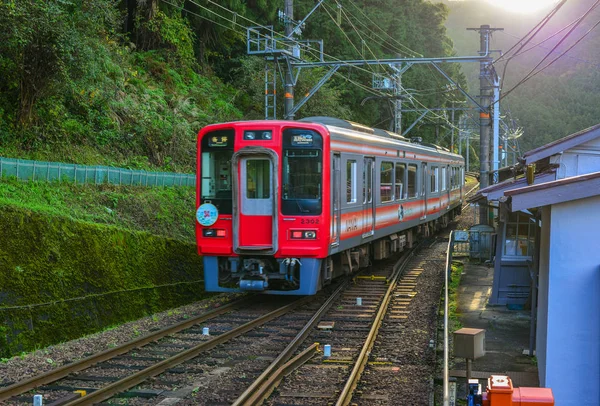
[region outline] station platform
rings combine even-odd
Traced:
[[[471,362],[472,379],[479,379],[484,392],[490,375],[507,375],[512,379],[514,387],[539,387],[537,364],[534,357],[528,357],[530,333],[530,310],[511,310],[504,306],[492,306],[487,303],[492,290],[494,268],[483,264],[473,263],[466,258],[460,260],[465,264],[457,295],[457,309],[458,317],[463,327],[470,328],[485,329],[485,355]],[[450,353],[450,377],[455,377],[458,383],[457,399],[464,399],[466,382],[466,359],[454,358]]]

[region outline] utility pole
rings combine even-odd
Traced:
[[[288,66],[285,70],[285,79],[284,102],[284,119],[289,120],[294,120],[294,114],[292,110],[294,106],[294,81],[292,69]],[[285,35],[288,40],[292,40],[294,28],[293,23],[294,23],[293,16],[293,0],[285,0],[284,8],[285,20],[284,24],[285,26]]]
[[[491,33],[498,30],[504,30],[501,28],[492,28],[488,25],[482,25],[478,28],[467,28],[467,30],[479,31],[480,37],[480,49],[479,54],[482,58],[480,61],[480,104],[481,106],[479,123],[480,127],[480,152],[479,156],[480,162],[480,190],[489,186],[490,164],[490,143],[491,113],[490,109],[495,72],[492,64],[491,50],[490,45]],[[488,224],[488,215],[486,206],[481,206],[480,211],[480,222],[484,224]]]

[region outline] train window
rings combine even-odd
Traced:
[[[396,200],[400,200],[406,197],[402,194],[406,193],[404,189],[404,184],[406,183],[405,179],[406,173],[406,165],[404,164],[397,163],[395,167],[395,196]]]
[[[284,150],[283,162],[282,199],[285,201],[297,201],[292,207],[296,207],[300,211],[294,210],[282,210],[284,214],[320,214],[320,202],[318,205],[318,212],[313,212],[315,208],[310,210],[308,202],[302,203],[303,200],[308,200],[313,202],[321,200],[321,184],[322,174],[321,151],[308,149]],[[284,203],[284,207],[289,206]]]
[[[430,172],[430,192],[438,192],[438,186],[439,168],[437,167],[432,167],[431,171]]]
[[[200,170],[201,174],[200,195],[201,204],[208,200],[215,205],[221,214],[232,214],[232,179],[231,162],[234,146],[234,130],[217,130],[205,134],[202,139],[200,148],[201,152],[200,159],[201,163]]]
[[[445,191],[446,190],[447,172],[447,167],[442,167],[441,170],[441,191]]]
[[[311,130],[293,128],[284,130],[282,136],[283,145],[281,174],[282,178],[281,203],[281,212],[285,215],[319,215],[322,211],[322,167],[323,163],[322,144],[322,138],[320,134]]]
[[[265,199],[270,198],[270,186],[271,180],[270,161],[267,159],[250,159],[246,161],[246,197],[249,199]]]
[[[452,167],[451,170],[451,187],[452,189],[456,189],[458,187],[457,176],[457,169],[456,167]]]
[[[346,179],[346,203],[356,203],[357,199],[357,186],[356,182],[357,176],[357,162],[354,160],[347,160]]]
[[[380,194],[381,202],[389,202],[394,200],[393,177],[394,173],[393,172],[394,167],[392,162],[381,162],[380,181]]]
[[[533,255],[532,251],[534,246],[535,224],[534,219],[523,213],[517,212],[519,213],[510,213],[506,225],[504,249],[504,256],[513,256],[530,257]]]
[[[409,164],[408,167],[408,183],[407,188],[408,194],[408,198],[413,198],[417,196],[417,165],[413,164]]]

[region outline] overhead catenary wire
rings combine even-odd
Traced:
[[[409,56],[418,57],[423,57],[423,55],[413,50],[401,43],[384,30],[376,23],[365,13],[351,0],[346,0],[351,4],[371,23],[373,27],[377,27],[384,35],[388,37],[402,48],[406,50],[411,54],[413,54]],[[358,21],[362,21],[359,18]]]
[[[502,75],[500,76],[502,83],[505,77],[509,62],[531,41],[552,18],[560,9],[566,2],[566,0],[562,0],[557,6],[553,8],[549,14],[536,25],[530,32],[534,31],[529,37],[529,38],[522,43],[515,53],[508,58],[504,65]],[[507,55],[518,43],[506,53],[491,64],[493,64]]]
[[[525,50],[524,50],[514,56],[519,56],[536,48],[541,48],[545,50],[550,50],[550,48],[542,46],[543,43],[552,38],[561,32],[565,30],[576,22],[575,21],[570,24],[551,36],[544,40],[540,42],[535,44],[531,47]],[[585,63],[595,67],[600,68],[600,64],[578,57],[567,55],[566,57],[570,59]],[[519,37],[515,35],[502,31],[501,33],[518,39]]]
[[[337,24],[334,18],[329,11],[325,5],[323,5],[324,7],[323,8],[334,23],[335,25],[340,31],[355,50],[363,59],[364,57],[353,42],[349,37],[347,33],[342,29],[340,25]],[[368,66],[373,74],[377,74],[376,73],[372,65],[368,65]],[[360,34],[359,37],[360,39]]]
[[[600,25],[600,19],[583,35],[574,43],[562,53],[543,67],[537,71],[529,75],[524,78],[516,85],[511,89],[503,94],[503,96],[499,100],[505,97],[513,91],[520,85],[521,85],[541,72],[550,66],[577,45],[599,25]]]
[[[594,4],[583,14],[571,28],[544,57],[543,59],[535,65],[528,74],[509,90],[502,95],[494,104],[498,102],[532,77],[536,75],[548,67],[576,45],[592,31],[598,24],[595,25],[576,42],[564,52],[548,64],[538,71],[536,72],[537,68],[555,51],[584,20],[600,3],[600,0],[596,0]]]
[[[228,30],[234,31],[237,35],[243,35],[232,27],[221,24],[211,19],[193,12],[181,6],[171,3],[167,0],[160,0],[165,3],[194,15],[198,17],[214,23]],[[191,3],[204,10],[222,19],[235,26],[239,26],[245,30],[249,28],[244,26],[236,21],[228,18],[200,4],[193,0],[190,0]],[[428,108],[421,102],[409,94],[409,100],[419,105],[430,114],[436,118],[443,120],[454,128],[459,129],[445,117],[438,114]],[[275,34],[282,35],[268,27],[257,23],[249,18],[242,16],[223,6],[218,4],[211,0],[207,0],[209,3],[217,5],[218,7],[235,15],[259,27],[270,30]],[[384,97],[388,96],[384,93],[380,92],[351,80],[338,72],[335,74],[341,77],[353,84],[359,86],[369,93]],[[323,52],[322,54],[330,58],[335,62],[339,62],[342,65],[349,66],[361,71],[371,74],[373,72],[359,66],[347,64],[342,60],[327,54]],[[303,45],[314,57],[316,52],[322,52],[312,47],[304,45],[297,41],[293,40],[290,42]],[[276,43],[281,43],[289,47],[289,41],[285,41],[273,38]],[[432,120],[426,117],[425,119]]]
[[[491,63],[494,64],[498,62],[509,55],[516,47],[520,45],[519,49],[516,52],[518,53],[527,43],[531,41],[536,34],[542,29],[566,2],[568,0],[563,0],[558,4],[523,37],[522,37],[520,41],[516,42],[511,48],[498,58]]]

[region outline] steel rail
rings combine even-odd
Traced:
[[[315,343],[283,365],[255,390],[250,397],[242,404],[250,406],[259,405],[270,396],[272,392],[279,384],[284,377],[300,367],[314,356],[318,351],[319,343]]]
[[[156,364],[102,388],[74,401],[68,403],[64,406],[89,405],[104,401],[121,392],[129,389],[143,382],[149,378],[157,375],[171,368],[195,357],[202,352],[213,348],[245,333],[270,321],[290,311],[312,299],[310,295],[258,318],[241,326],[182,352],[172,357],[166,359]]]
[[[355,389],[360,379],[362,373],[368,361],[368,357],[377,337],[378,332],[391,300],[392,294],[397,284],[399,276],[401,275],[404,268],[416,250],[422,243],[420,243],[417,247],[413,248],[408,254],[398,262],[390,278],[390,283],[366,340],[348,380],[337,401],[335,406],[345,406],[350,404]]]
[[[474,187],[467,192],[466,192],[464,196],[465,198],[471,194],[475,189],[479,188],[480,184],[479,181]],[[469,206],[469,203],[468,203],[463,206],[462,205],[462,210],[463,210]]]
[[[307,323],[292,341],[252,384],[236,399],[232,406],[251,405],[258,404],[264,398],[263,394],[267,392],[269,387],[273,382],[277,382],[278,374],[282,372],[281,367],[292,355],[303,341],[308,337],[314,327],[325,313],[327,312],[346,287],[348,284],[348,280],[339,286],[336,290]],[[279,380],[283,377],[282,375]]]
[[[223,306],[219,308],[190,319],[130,341],[122,345],[87,357],[81,360],[68,364],[34,377],[21,381],[0,389],[0,401],[8,400],[11,397],[19,395],[44,384],[50,383],[67,376],[72,373],[88,368],[97,363],[105,361],[164,337],[178,332],[194,325],[213,318],[245,305],[253,298],[249,296]]]

